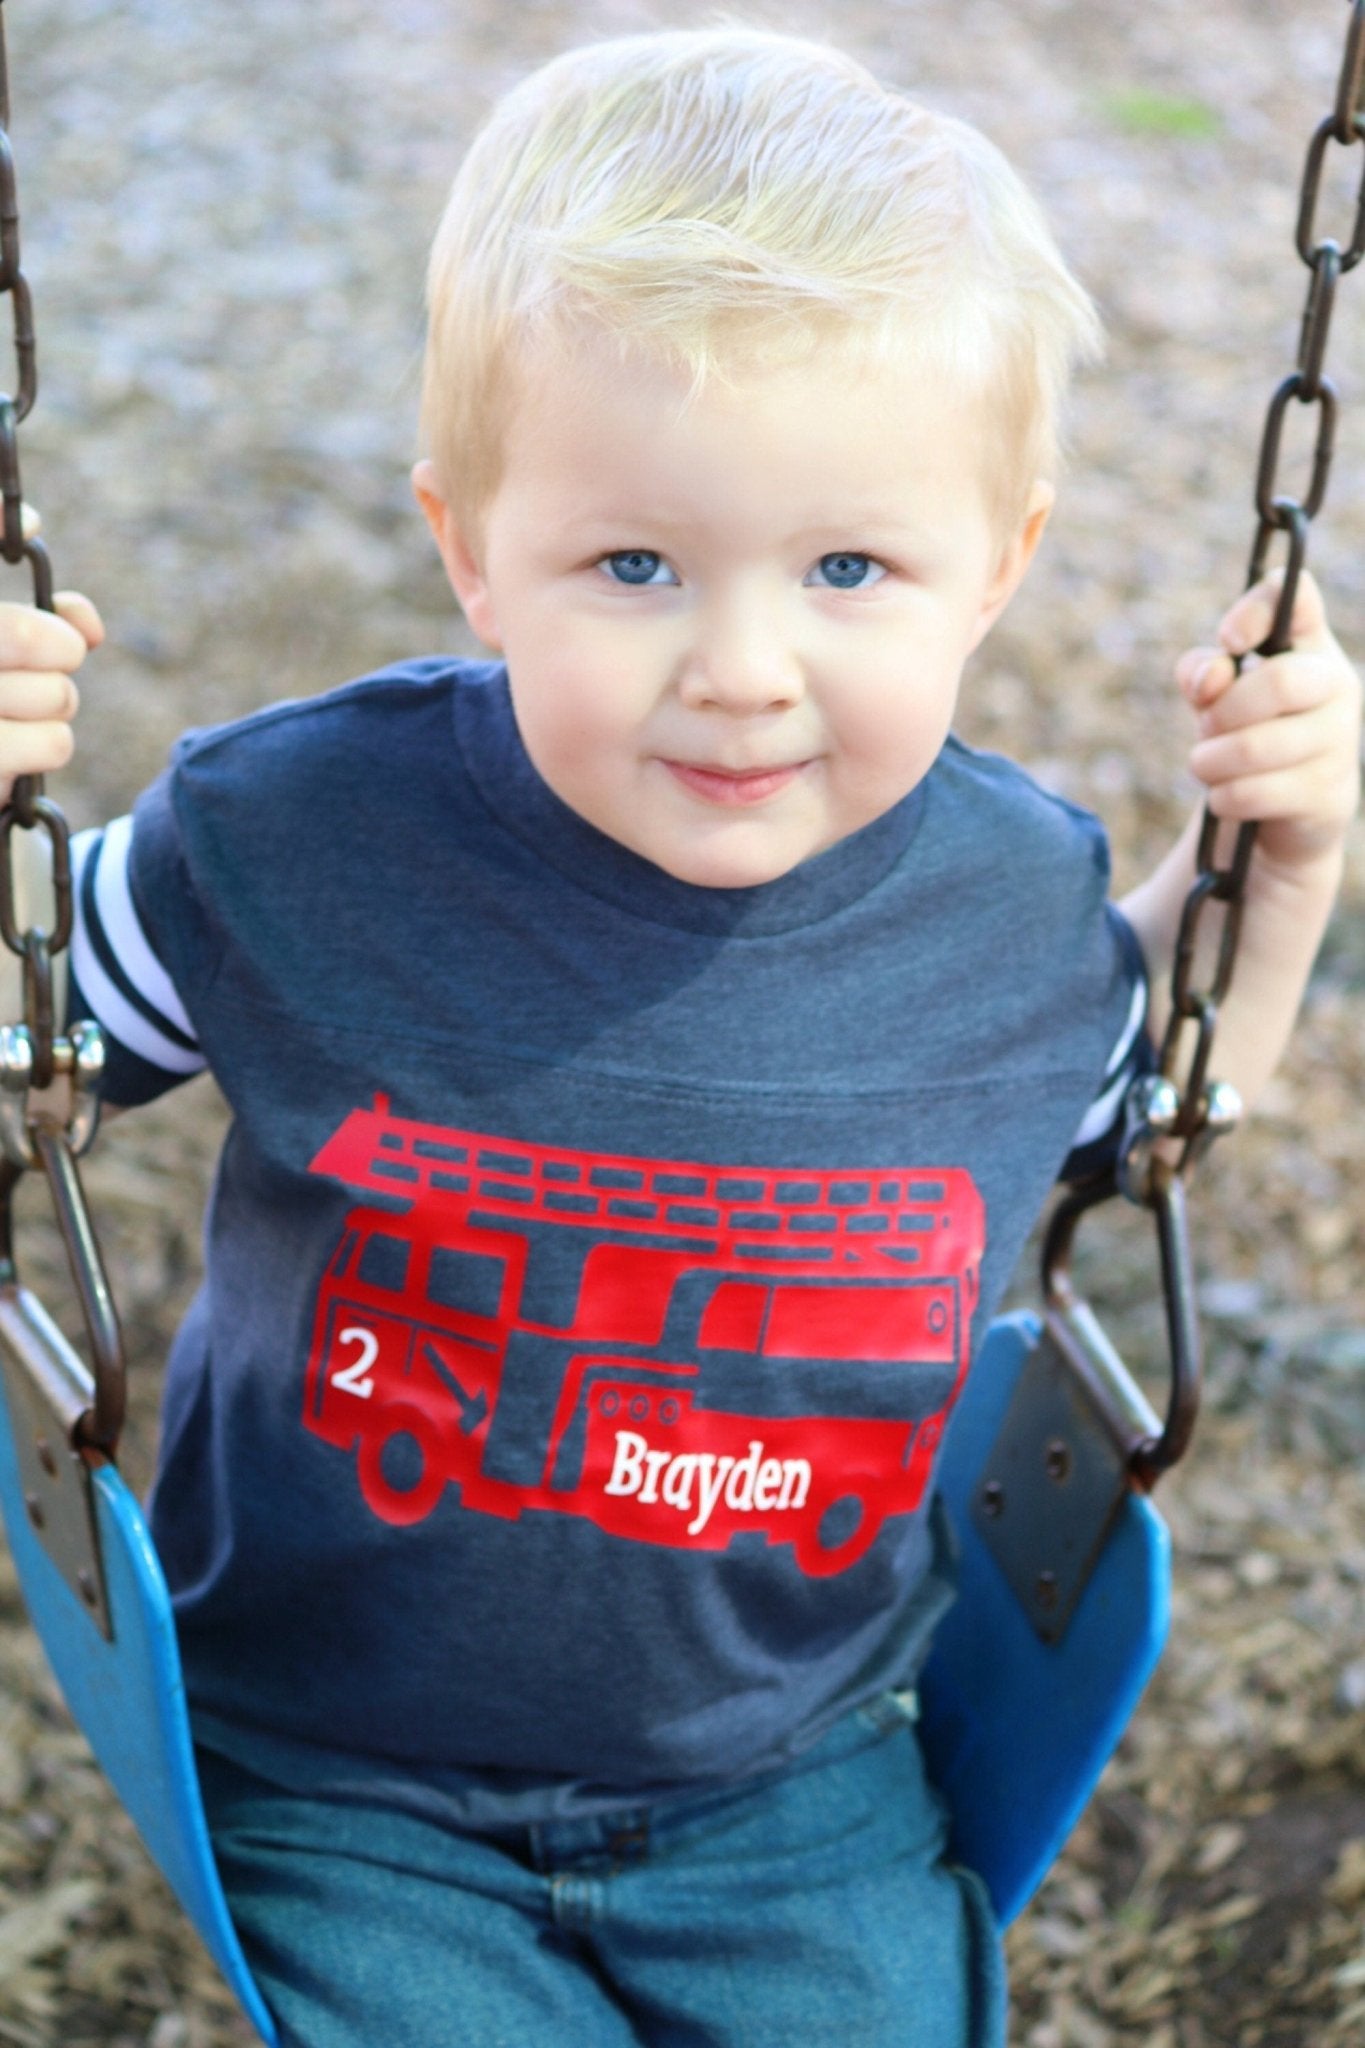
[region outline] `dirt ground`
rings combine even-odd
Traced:
[[[409,500],[424,246],[463,140],[490,95],[533,62],[587,35],[704,17],[661,0],[395,0],[278,6],[209,0],[10,0],[14,135],[43,390],[23,440],[26,493],[41,507],[59,578],[102,604],[111,642],[87,671],[80,757],[57,791],[79,824],[111,816],[159,767],[174,734],[405,656],[464,644],[437,564]],[[1365,1224],[1365,838],[1356,836],[1347,891],[1288,1063],[1254,1121],[1206,1168],[1194,1203],[1209,1354],[1206,1411],[1191,1457],[1162,1495],[1176,1540],[1176,1635],[1159,1675],[1072,1846],[1010,1938],[1017,2048],[1342,2048],[1365,2039]],[[1292,251],[1296,192],[1308,134],[1330,104],[1346,16],[1344,1],[1020,0],[772,0],[749,17],[835,36],[888,77],[983,124],[1033,181],[1109,325],[1109,356],[1077,395],[1071,470],[1042,560],[1015,608],[975,660],[961,725],[1106,817],[1121,885],[1138,876],[1186,811],[1185,725],[1169,679],[1175,653],[1210,629],[1239,587],[1252,528],[1251,479],[1265,400],[1292,360],[1306,275]],[[225,2048],[247,2037],[56,1702],[0,1561],[0,2043]],[[224,1113],[199,1082],[112,1132],[90,1168],[133,1351],[136,1411],[127,1464],[144,1477],[152,1454],[160,1357],[195,1281],[199,1206]],[[1345,407],[1340,452],[1312,556],[1346,645],[1365,655],[1365,286],[1345,280],[1331,352]],[[1084,1276],[1130,1354],[1158,1384],[1163,1346],[1145,1218],[1100,1218],[1088,1232]],[[25,1267],[39,1281],[55,1270],[51,1241],[35,1219]],[[1325,217],[1349,218],[1349,169],[1338,165]]]

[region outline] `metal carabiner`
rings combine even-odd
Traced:
[[[126,1366],[120,1324],[68,1132],[60,1122],[39,1114],[31,1125],[34,1150],[45,1176],[87,1333],[94,1378],[94,1401],[78,1423],[73,1437],[77,1447],[96,1451],[112,1460],[116,1455],[126,1413]]]
[[[88,1388],[82,1372],[79,1388],[64,1387],[60,1408],[58,1434],[76,1450],[93,1451],[112,1461],[116,1455],[126,1411],[126,1364],[119,1321],[67,1130],[61,1123],[40,1113],[29,1123],[33,1156],[44,1172],[87,1335],[93,1376]],[[13,1191],[26,1167],[11,1155],[0,1155],[0,1290],[22,1293],[14,1254],[12,1204]]]
[[[1099,1348],[1092,1338],[1093,1315],[1073,1285],[1069,1263],[1080,1217],[1119,1191],[1115,1172],[1077,1184],[1061,1197],[1049,1218],[1042,1255],[1042,1283],[1049,1316],[1063,1326],[1086,1355],[1089,1381],[1124,1452],[1131,1484],[1142,1492],[1150,1492],[1157,1479],[1185,1454],[1198,1414],[1202,1377],[1202,1346],[1197,1313],[1183,1179],[1162,1160],[1154,1158],[1142,1204],[1153,1212],[1157,1228],[1171,1372],[1166,1418],[1158,1433],[1151,1430],[1147,1403],[1107,1345]]]

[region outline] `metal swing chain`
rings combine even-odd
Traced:
[[[1365,257],[1365,0],[1354,0],[1335,104],[1312,135],[1303,176],[1295,234],[1297,252],[1312,274],[1300,331],[1296,368],[1278,384],[1269,406],[1260,446],[1254,501],[1259,521],[1248,568],[1248,588],[1263,578],[1277,534],[1286,535],[1287,557],[1272,629],[1256,652],[1265,657],[1286,651],[1310,525],[1324,504],[1339,412],[1336,387],[1322,372],[1339,279]],[[1217,1014],[1231,980],[1256,824],[1239,826],[1227,866],[1217,865],[1218,821],[1206,809],[1199,840],[1196,877],[1182,915],[1171,981],[1171,1015],[1161,1049],[1160,1074],[1179,1100],[1165,1103],[1157,1129],[1184,1142],[1177,1170],[1183,1172],[1202,1148],[1201,1140],[1218,1135],[1238,1113],[1229,1102],[1221,1111],[1208,1071]],[[1334,237],[1316,238],[1317,218],[1328,149],[1362,145],[1362,172],[1350,245],[1344,249]],[[1302,501],[1277,489],[1284,417],[1292,401],[1318,412],[1309,488]],[[1206,988],[1195,985],[1194,968],[1202,919],[1213,902],[1225,907],[1212,977]],[[1186,1025],[1194,1026],[1195,1042],[1180,1079],[1180,1048]]]
[[[93,1138],[105,1046],[98,1025],[83,1021],[61,1035],[54,1007],[53,960],[69,943],[74,922],[69,829],[61,808],[45,794],[42,776],[16,778],[7,804],[0,811],[0,937],[23,967],[24,1022],[0,1027],[0,1281],[15,1286],[11,1214],[13,1188],[26,1168],[41,1164],[49,1186],[90,1341],[95,1382],[93,1407],[75,1422],[80,1443],[112,1456],[123,1422],[125,1374],[119,1325],[75,1160]],[[8,564],[29,563],[35,607],[54,612],[52,566],[42,539],[25,535],[17,428],[32,410],[37,392],[36,349],[30,287],[21,270],[19,224],[3,15],[0,10],[0,295],[9,298],[17,375],[14,395],[0,392],[0,553]],[[52,928],[23,923],[17,875],[15,834],[38,830],[49,840],[54,908]],[[30,1101],[61,1079],[68,1085],[65,1105]]]
[[[1213,1139],[1235,1126],[1243,1109],[1235,1089],[1208,1077],[1219,1008],[1231,983],[1257,826],[1239,824],[1226,865],[1218,860],[1219,820],[1206,807],[1198,841],[1195,878],[1183,908],[1172,967],[1169,1020],[1161,1044],[1158,1073],[1134,1084],[1117,1171],[1079,1185],[1062,1198],[1050,1222],[1042,1264],[1048,1301],[1068,1313],[1077,1307],[1068,1272],[1071,1243],[1080,1214],[1117,1191],[1155,1212],[1173,1373],[1170,1402],[1161,1436],[1139,1445],[1130,1459],[1133,1479],[1146,1488],[1182,1455],[1192,1431],[1199,1398],[1200,1342],[1184,1198],[1184,1176]],[[1299,335],[1296,365],[1273,392],[1263,430],[1253,495],[1258,523],[1249,563],[1247,588],[1264,577],[1277,535],[1285,535],[1286,560],[1271,631],[1255,652],[1265,657],[1286,651],[1311,525],[1325,499],[1338,413],[1337,389],[1323,371],[1339,279],[1365,258],[1365,0],[1353,0],[1334,105],[1310,138],[1299,198],[1294,246],[1312,274]],[[1362,145],[1362,170],[1349,245],[1318,233],[1318,213],[1328,151]],[[1318,411],[1308,490],[1301,500],[1277,488],[1283,428],[1290,402]],[[1211,973],[1203,986],[1196,981],[1196,960],[1213,904],[1222,908]]]

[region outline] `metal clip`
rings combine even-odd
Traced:
[[[1160,1141],[1178,1138],[1186,1126],[1185,1108],[1178,1090],[1165,1075],[1148,1075],[1133,1083],[1126,1099],[1117,1168],[1117,1186],[1125,1198],[1136,1205],[1151,1208],[1156,1203],[1159,1171],[1173,1170],[1182,1176],[1206,1152],[1214,1141],[1235,1128],[1245,1112],[1239,1091],[1231,1083],[1211,1082],[1203,1090],[1183,1148],[1172,1169],[1159,1152]]]
[[[1180,1095],[1173,1082],[1161,1075],[1148,1075],[1132,1083],[1125,1100],[1123,1133],[1120,1142],[1117,1170],[1118,1188],[1127,1200],[1146,1207],[1150,1196],[1156,1144],[1161,1138],[1171,1136],[1177,1128],[1182,1107]]]
[[[126,1408],[126,1367],[118,1317],[76,1163],[65,1128],[39,1115],[30,1126],[34,1152],[44,1173],[86,1329],[94,1375],[94,1403],[81,1418],[76,1431],[78,1444],[115,1458]]]
[[[1194,1287],[1183,1179],[1158,1156],[1152,1160],[1149,1191],[1139,1200],[1153,1212],[1157,1227],[1171,1369],[1171,1386],[1164,1425],[1130,1444],[1127,1464],[1131,1482],[1145,1491],[1183,1455],[1192,1434],[1200,1400],[1202,1353]],[[1059,1318],[1074,1327],[1091,1315],[1070,1281],[1070,1256],[1080,1216],[1115,1192],[1112,1176],[1102,1175],[1067,1190],[1050,1216],[1043,1247],[1042,1276],[1049,1319]],[[1127,1426],[1116,1417],[1115,1429]]]
[[[6,1158],[19,1170],[34,1164],[34,1154],[28,1128],[28,1104],[33,1075],[33,1049],[30,1034],[24,1026],[7,1025],[0,1028],[0,1145]]]
[[[67,1040],[71,1050],[70,1101],[66,1127],[68,1143],[73,1154],[80,1157],[89,1149],[97,1133],[101,1107],[100,1091],[106,1063],[106,1043],[102,1028],[91,1020],[81,1020],[71,1027]]]
[[[35,1056],[31,1034],[25,1026],[0,1026],[0,1149],[17,1168],[29,1168],[39,1162],[31,1131],[36,1116],[64,1131],[70,1151],[78,1157],[88,1150],[97,1132],[100,1110],[100,1088],[106,1061],[106,1044],[101,1026],[86,1019],[74,1025],[67,1036],[56,1040],[52,1049],[54,1076],[52,1096],[34,1087]]]

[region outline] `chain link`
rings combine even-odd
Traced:
[[[1256,653],[1265,657],[1286,651],[1311,525],[1326,497],[1338,416],[1338,396],[1323,368],[1339,279],[1365,256],[1365,0],[1353,0],[1333,111],[1317,125],[1309,144],[1297,214],[1294,246],[1313,275],[1300,328],[1296,368],[1279,383],[1270,401],[1260,447],[1254,494],[1258,524],[1249,562],[1247,588],[1265,577],[1276,542],[1284,536],[1285,560],[1272,627]],[[1174,1171],[1183,1174],[1215,1129],[1227,1128],[1226,1109],[1211,1121],[1209,1067],[1219,1010],[1233,974],[1246,883],[1257,832],[1254,822],[1238,826],[1226,864],[1218,864],[1219,821],[1206,809],[1198,843],[1195,879],[1184,905],[1172,971],[1169,1020],[1160,1051],[1160,1075],[1175,1088],[1178,1105],[1169,1133],[1182,1146]],[[1349,245],[1317,232],[1321,195],[1329,148],[1361,149],[1361,176]],[[1301,500],[1280,489],[1279,474],[1285,417],[1292,404],[1317,412],[1308,488]],[[1142,1172],[1126,1176],[1125,1191],[1150,1205],[1171,1167],[1138,1117],[1130,1134],[1130,1150],[1142,1160]],[[1211,980],[1198,986],[1194,968],[1212,904],[1221,910]]]

